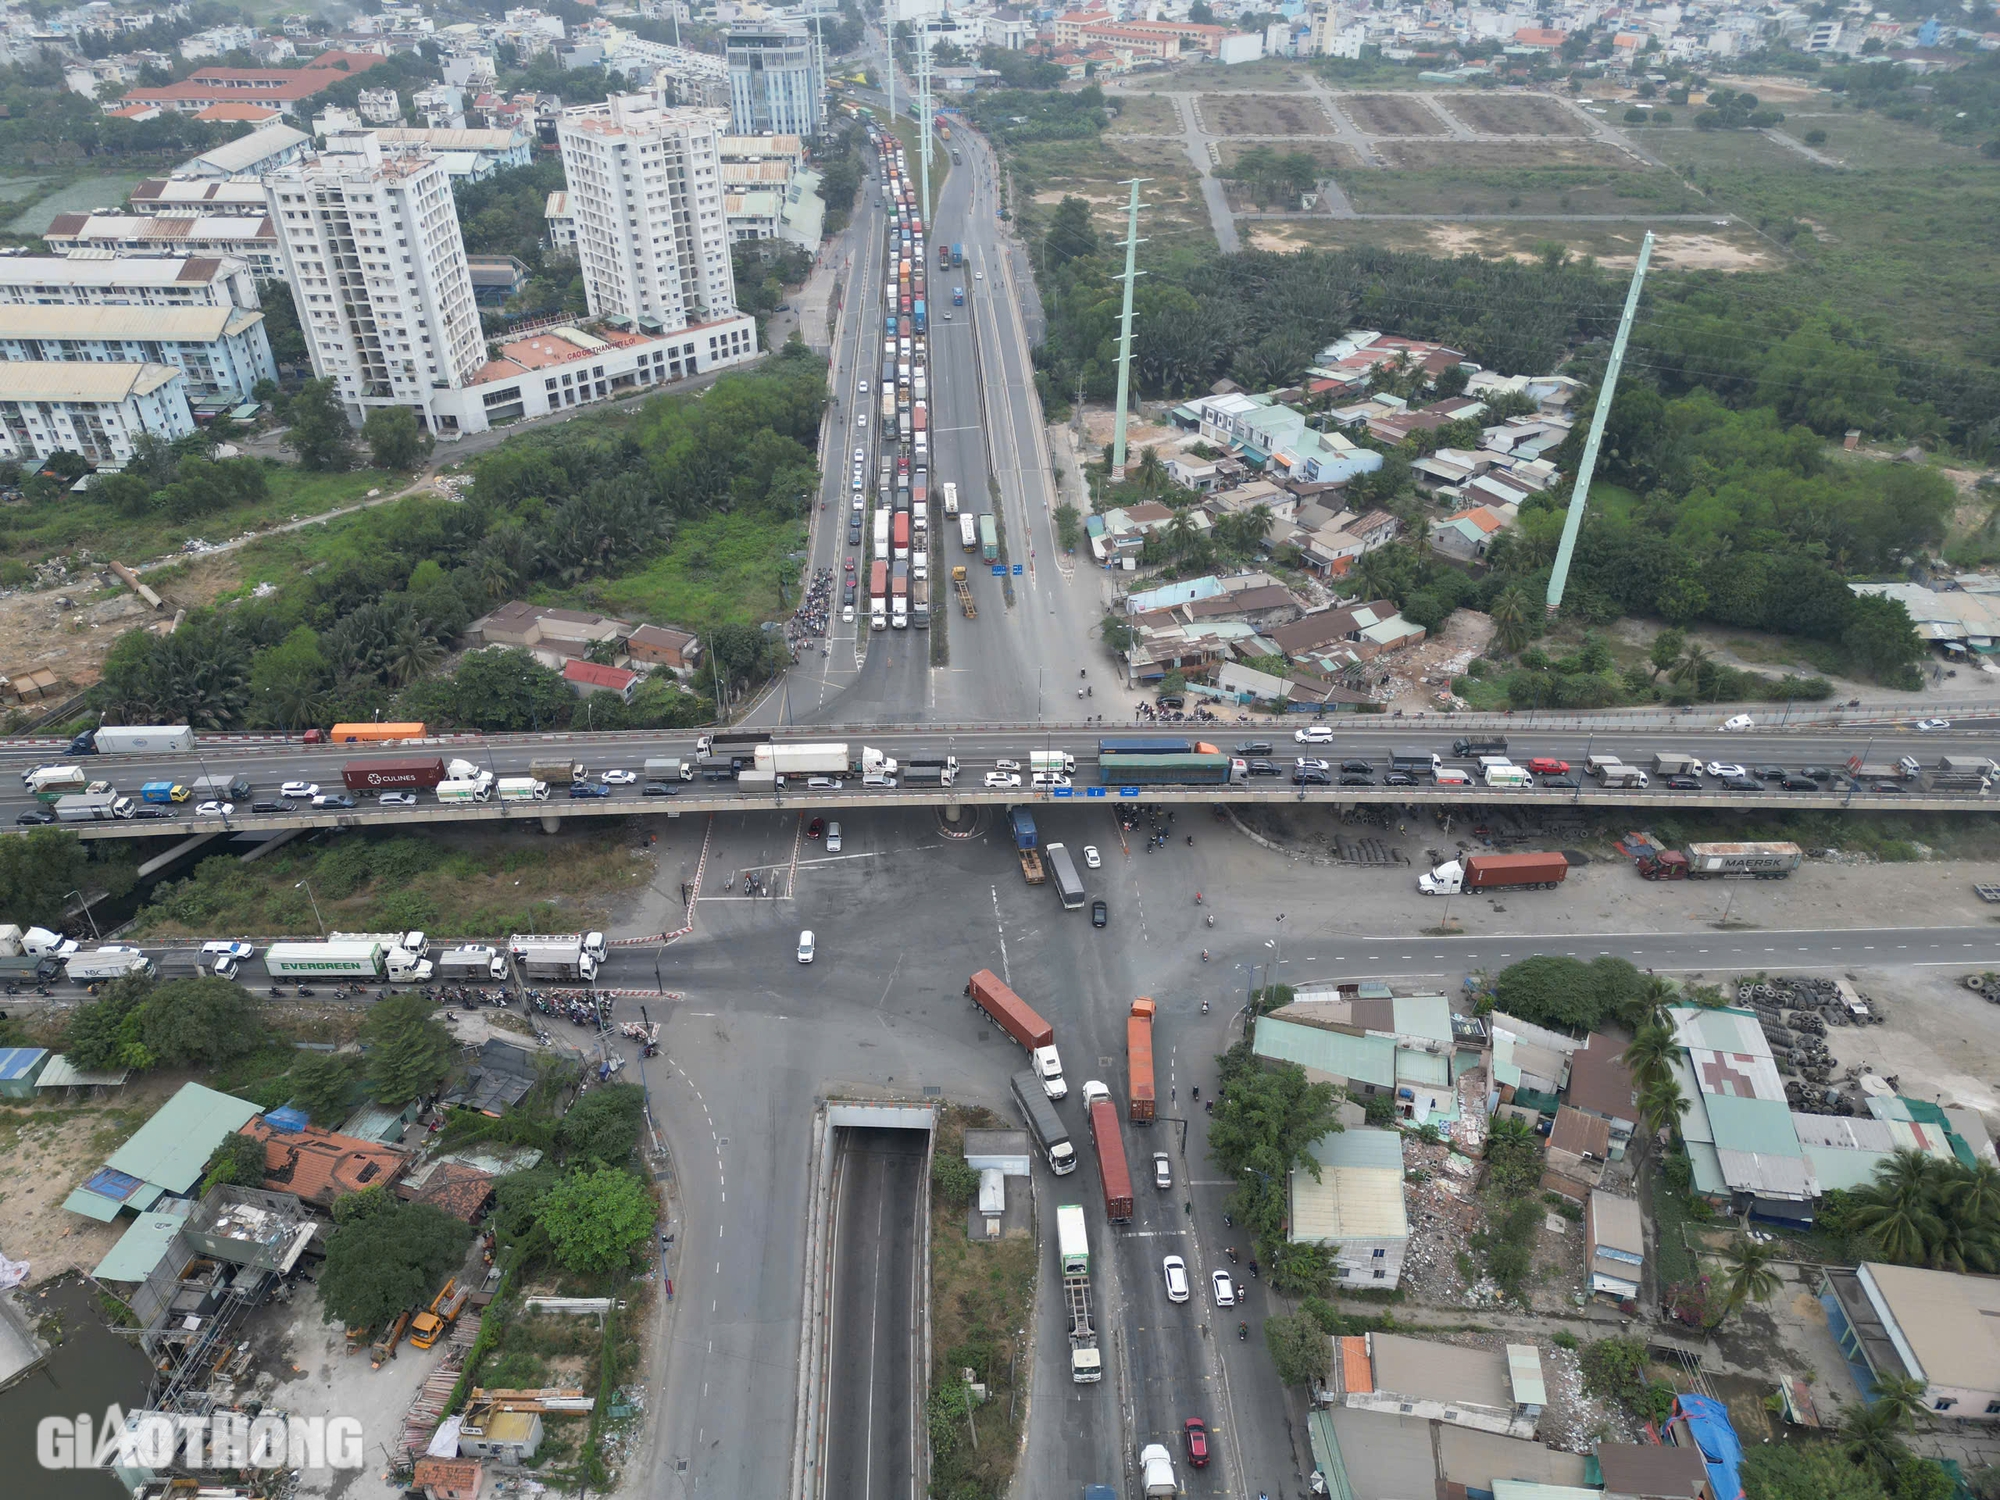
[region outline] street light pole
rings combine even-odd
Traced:
[[[94,939],[101,942],[102,936],[88,902],[79,888],[64,893],[76,897],[81,908],[89,921]]]
[[[295,889],[303,888],[309,896],[322,940],[326,934],[325,925],[316,901],[316,895],[308,879],[302,879],[295,883]]]

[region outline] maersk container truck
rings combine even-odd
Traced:
[[[1011,1075],[1010,1086],[1028,1124],[1029,1132],[1041,1149],[1050,1168],[1057,1175],[1067,1175],[1075,1170],[1078,1164],[1077,1154],[1064,1125],[1033,1071],[1023,1070]]]
[[[1067,1089],[1058,1052],[1053,1043],[1053,1027],[990,970],[981,970],[971,976],[964,993],[998,1026],[1026,1049],[1044,1090],[1050,1099],[1066,1098]]]
[[[1694,843],[1681,850],[1667,850],[1638,860],[1638,871],[1645,879],[1662,880],[1748,877],[1760,879],[1785,879],[1801,865],[1804,855],[1799,845],[1787,842],[1739,842],[1735,843]]]

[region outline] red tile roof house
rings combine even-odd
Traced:
[[[641,674],[617,667],[603,666],[581,659],[573,659],[566,662],[562,671],[563,678],[577,697],[584,698],[598,692],[613,691],[624,703],[630,703],[636,688],[644,679]]]
[[[384,61],[380,54],[331,51],[321,54],[299,69],[259,70],[204,66],[181,82],[162,86],[133,88],[122,97],[129,104],[151,104],[182,113],[196,114],[219,103],[246,102],[272,105],[284,113],[342,79],[364,71]]]
[[[309,1126],[295,1131],[278,1130],[262,1115],[246,1123],[240,1133],[264,1142],[266,1157],[266,1190],[292,1193],[304,1202],[329,1212],[337,1199],[372,1186],[392,1187],[409,1161],[404,1152],[373,1142]]]

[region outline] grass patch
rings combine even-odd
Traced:
[[[931,1209],[931,1310],[933,1384],[929,1402],[935,1492],[963,1497],[1000,1497],[1009,1491],[1027,1408],[1024,1398],[1032,1361],[1027,1359],[1038,1260],[1034,1237],[975,1243],[967,1237],[963,1213],[934,1191]],[[934,1147],[940,1158],[961,1154],[964,1129],[996,1127],[1000,1122],[989,1110],[952,1106],[941,1115]],[[960,1392],[959,1372],[969,1366],[988,1387],[989,1399],[966,1418],[950,1398]]]
[[[668,549],[637,572],[589,583],[546,600],[606,611],[624,617],[672,621],[705,633],[722,624],[759,622],[781,613],[780,578],[791,588],[798,572],[787,556],[806,545],[806,526],[801,520],[753,511],[711,515],[679,526]]]
[[[1652,1212],[1657,1231],[1656,1264],[1657,1284],[1663,1287],[1691,1281],[1698,1275],[1698,1262],[1688,1245],[1687,1230],[1691,1215],[1687,1198],[1669,1187],[1660,1173],[1656,1170],[1653,1175]]]
[[[1106,104],[1117,112],[1106,134],[1161,133],[1181,134],[1182,126],[1179,114],[1171,100],[1143,95],[1120,95],[1108,96]]]
[[[57,215],[70,212],[86,212],[99,208],[115,208],[124,203],[132,190],[148,175],[142,171],[96,173],[77,178],[39,198],[12,218],[6,227],[15,234],[32,237],[43,234]]]
[[[356,833],[296,843],[249,867],[228,856],[206,860],[186,879],[161,886],[137,918],[137,931],[150,937],[199,936],[222,932],[250,935],[309,934],[319,929],[376,931],[421,928],[438,938],[492,936],[517,931],[558,931],[605,922],[614,901],[642,888],[654,873],[651,862],[634,858],[627,837],[602,827],[544,836],[536,829],[531,837],[520,833],[407,835]]]
[[[1592,166],[1540,166],[1475,172],[1447,167],[1392,171],[1342,171],[1337,178],[1358,212],[1525,214],[1585,213],[1590,214],[1681,213],[1702,211],[1702,199],[1669,174]]]

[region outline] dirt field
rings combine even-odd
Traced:
[[[1302,153],[1311,156],[1323,171],[1359,170],[1362,164],[1353,149],[1342,143],[1331,140],[1302,140],[1268,144],[1280,154]],[[1236,142],[1224,142],[1219,145],[1219,152],[1223,166],[1233,165],[1252,145]]]
[[[1582,165],[1619,168],[1637,171],[1649,170],[1644,162],[1605,144],[1590,141],[1502,142],[1415,141],[1405,140],[1378,143],[1377,149],[1388,166],[1405,169],[1448,168],[1476,171],[1560,165]]]
[[[1118,112],[1106,134],[1129,134],[1180,133],[1182,128],[1179,114],[1171,100],[1151,96],[1118,94],[1111,97],[1117,106]]]
[[[1374,136],[1441,136],[1447,134],[1447,128],[1440,119],[1422,104],[1407,96],[1387,94],[1353,94],[1338,96],[1337,106],[1363,134]]]
[[[1560,242],[1575,256],[1594,255],[1604,267],[1631,267],[1646,226],[1643,220],[1570,224],[1548,220],[1496,223],[1388,221],[1318,219],[1265,225],[1246,230],[1256,247],[1279,252],[1309,248],[1369,247],[1418,252],[1448,258],[1466,255],[1527,261],[1538,258],[1541,245]],[[1723,229],[1683,232],[1669,228],[1655,231],[1654,262],[1689,269],[1756,271],[1774,268],[1779,262],[1749,230]]]
[[[1332,133],[1332,125],[1314,99],[1309,96],[1292,97],[1207,95],[1201,98],[1202,115],[1210,131],[1233,136],[1268,135],[1326,135]]]
[[[1436,101],[1449,113],[1475,132],[1498,135],[1579,136],[1587,134],[1587,127],[1555,100],[1538,97],[1496,97],[1477,95],[1448,95]]]
[[[1549,166],[1533,168],[1466,170],[1439,168],[1389,171],[1347,170],[1338,176],[1357,213],[1381,213],[1533,215],[1582,214],[1618,216],[1705,212],[1710,206],[1667,172],[1643,173],[1600,167]]]

